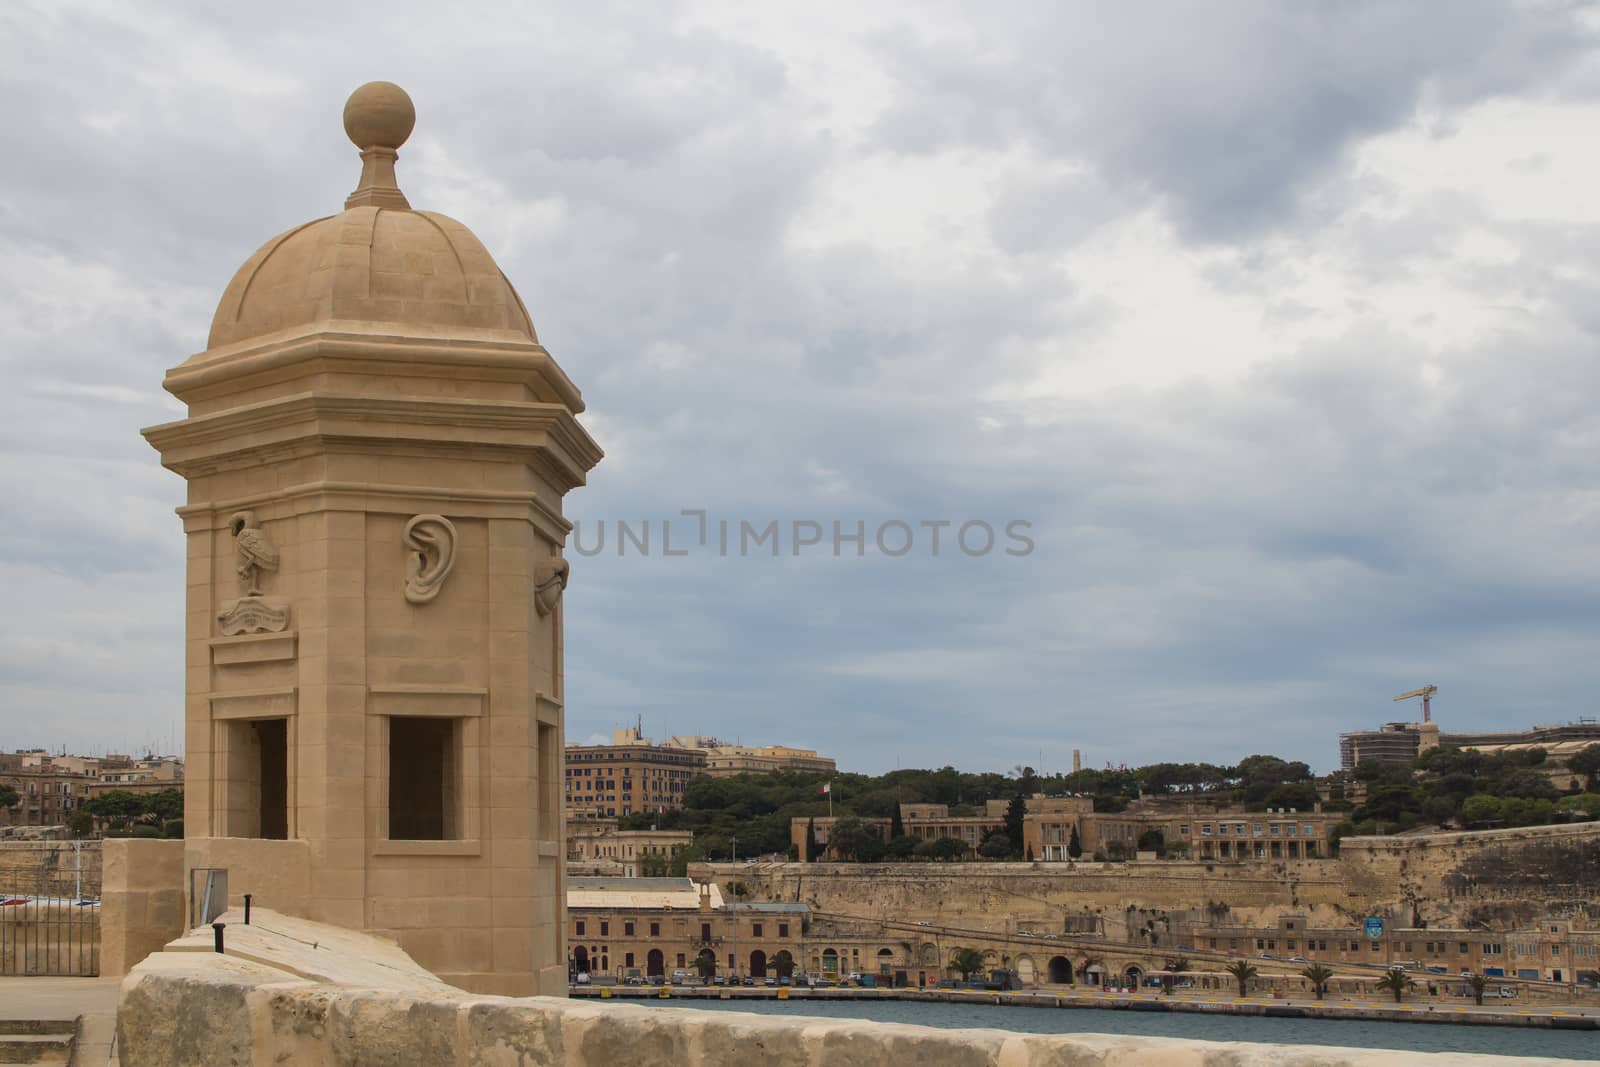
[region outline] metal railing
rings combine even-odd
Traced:
[[[93,976],[98,973],[100,932],[99,901],[101,866],[98,842],[44,841],[0,843],[0,976]]]

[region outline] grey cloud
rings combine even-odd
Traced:
[[[1304,188],[1338,161],[1349,143],[1402,122],[1424,100],[1451,108],[1554,79],[1594,44],[1577,8],[1563,5],[1509,5],[1484,1],[1443,5],[1246,3],[1223,5],[1059,5],[994,11],[962,41],[929,40],[913,23],[879,38],[881,54],[897,78],[898,97],[878,125],[884,146],[903,152],[934,152],[961,145],[1027,143],[1049,158],[1090,161],[1101,167],[1109,183],[1165,202],[1182,230],[1199,240],[1223,240],[1250,235],[1293,218]]]
[[[387,76],[409,86],[421,111],[400,175],[414,203],[455,213],[483,237],[529,304],[542,336],[581,387],[614,455],[567,504],[579,520],[660,518],[692,506],[737,519],[1032,518],[1039,547],[1029,558],[573,559],[567,635],[569,734],[579,738],[644,713],[647,727],[816,745],[868,770],[903,762],[1002,767],[1043,754],[1057,768],[1080,746],[1093,761],[1237,756],[1262,748],[1328,765],[1335,732],[1391,715],[1386,695],[1432,679],[1456,724],[1515,724],[1583,699],[1594,687],[1595,499],[1592,234],[1536,223],[1497,229],[1524,257],[1508,266],[1453,264],[1450,242],[1485,211],[1463,198],[1376,223],[1346,218],[1349,199],[1372,193],[1335,164],[1352,141],[1405,120],[1424,91],[1453,106],[1520,86],[1568,58],[1554,8],[1503,21],[1490,7],[1462,5],[1424,41],[1422,9],[1352,8],[1341,22],[1307,9],[1216,7],[1161,18],[988,20],[963,47],[885,40],[897,101],[861,152],[977,151],[1024,144],[1050,167],[1004,174],[983,214],[995,256],[904,257],[857,240],[797,249],[787,235],[847,148],[806,126],[812,107],[776,53],[682,26],[679,9],[508,7],[470,24],[400,4],[378,25],[310,8],[220,15],[192,7],[148,28],[70,10],[21,27],[4,68],[5,133],[31,151],[0,178],[0,358],[14,387],[0,402],[1,491],[22,510],[0,529],[0,559],[29,623],[0,629],[6,727],[39,720],[76,745],[165,725],[182,705],[180,485],[137,437],[137,428],[174,417],[157,391],[161,373],[202,344],[213,303],[236,265],[274,232],[338,207],[357,173],[336,112],[354,81]],[[1284,280],[1329,245],[1365,280],[1435,277],[1453,290],[1542,308],[1520,328],[1467,352],[1429,353],[1369,308],[1347,307],[1343,335],[1280,357],[1234,385],[1199,382],[1024,403],[1020,395],[1043,365],[1072,362],[1118,310],[1092,304],[1046,261],[1052,252],[1149,205],[1165,201],[1187,233],[1237,250],[1209,280],[1285,315]],[[210,48],[246,75],[194,85]],[[385,62],[350,73],[353,40]],[[113,106],[121,122],[97,133],[84,118]],[[1442,382],[1424,386],[1416,367],[1438,356]]]

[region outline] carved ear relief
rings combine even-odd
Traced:
[[[437,596],[454,563],[456,534],[453,524],[444,516],[425,514],[412,517],[404,526],[403,541],[408,551],[407,579],[403,590],[407,601],[414,604],[428,603]]]

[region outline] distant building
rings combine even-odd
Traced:
[[[673,972],[695,972],[703,957],[710,972],[763,978],[786,957],[785,968],[803,969],[803,938],[810,907],[800,903],[728,904],[716,884],[697,884],[686,878],[568,878],[566,893],[570,973],[665,979]]]
[[[1380,730],[1348,733],[1340,735],[1340,753],[1341,769],[1347,772],[1353,771],[1361,764],[1397,767],[1407,767],[1422,753],[1441,745],[1441,737],[1437,723],[1392,722],[1385,724]]]
[[[1439,741],[1441,747],[1462,749],[1471,748],[1486,752],[1511,751],[1543,748],[1552,760],[1563,762],[1589,745],[1600,743],[1600,722],[1586,717],[1570,723],[1538,726],[1520,731],[1477,733],[1441,734]]]
[[[706,769],[706,753],[701,750],[654,744],[635,727],[613,731],[611,745],[585,745],[569,744],[565,746],[565,802],[569,813],[614,817],[681,809],[688,781]]]
[[[717,884],[698,884],[686,878],[619,879],[570,877],[566,889],[570,975],[587,974],[594,980],[634,979],[670,983],[674,972],[684,972],[696,981],[702,967],[716,975],[764,983],[785,974],[841,979],[853,974],[873,974],[880,983],[922,985],[944,977],[943,956],[931,941],[919,953],[906,936],[877,921],[814,915],[808,904],[796,902],[745,903],[729,899]]]
[[[1140,840],[1153,831],[1160,834],[1163,850],[1197,859],[1265,862],[1309,859],[1328,856],[1328,833],[1343,815],[1285,808],[1252,810],[1230,805],[1183,804],[1135,805],[1120,813],[1094,813],[1092,797],[1034,797],[1025,799],[1022,848],[1025,858],[1047,862],[1071,860],[1071,841],[1076,834],[1083,859],[1093,858],[1097,853],[1118,853],[1132,858],[1138,850]],[[1009,801],[990,800],[981,816],[952,816],[943,804],[902,804],[900,810],[905,833],[921,842],[950,837],[964,845],[963,858],[973,859],[986,836],[1004,828]],[[814,860],[805,851],[808,826],[812,827],[819,847],[825,850],[839,817],[793,818],[790,835],[800,861]],[[892,823],[888,818],[862,819],[888,842]]]
[[[830,757],[820,756],[815,750],[778,745],[755,747],[724,743],[713,737],[689,736],[668,738],[666,744],[689,749],[695,749],[705,752],[707,761],[705,774],[713,776],[791,772],[835,773],[836,761]]]
[[[566,823],[566,853],[569,864],[590,865],[612,863],[623,878],[640,878],[642,861],[647,857],[670,858],[676,849],[693,845],[693,832],[686,830],[619,830],[615,819],[569,818]]]
[[[1474,749],[1489,753],[1543,748],[1553,762],[1561,763],[1589,745],[1600,743],[1600,720],[1580,719],[1571,723],[1536,726],[1526,730],[1472,733],[1441,733],[1438,723],[1387,723],[1380,730],[1349,733],[1340,736],[1341,769],[1348,772],[1363,764],[1398,767],[1409,766],[1418,756],[1435,748]]]
[[[51,754],[44,750],[33,749],[12,753],[0,753],[0,784],[12,787],[18,794],[18,804],[11,808],[0,808],[0,827],[64,825],[81,804],[96,796],[119,788],[136,793],[183,787],[183,761],[176,757],[153,757],[136,760],[121,754],[96,757]]]
[[[1322,964],[1375,966],[1410,965],[1418,981],[1442,981],[1467,970],[1489,976],[1561,982],[1573,980],[1578,974],[1594,974],[1600,965],[1600,930],[1581,909],[1575,915],[1553,916],[1509,929],[1432,927],[1423,929],[1388,925],[1379,938],[1370,938],[1360,927],[1310,927],[1304,914],[1282,916],[1271,926],[1214,925],[1179,919],[1172,930],[1173,939],[1201,949],[1244,955],[1300,956]],[[1365,976],[1372,981],[1380,972],[1375,970]]]

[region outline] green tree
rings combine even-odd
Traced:
[[[900,805],[897,800],[892,807],[890,834],[891,840],[905,836],[905,829]]]
[[[1164,994],[1171,995],[1175,992],[1179,974],[1188,970],[1192,964],[1189,958],[1180,955],[1166,961],[1164,967],[1165,973],[1160,978]]]
[[[1468,797],[1462,805],[1460,817],[1465,825],[1483,825],[1500,821],[1502,813],[1502,803],[1499,798],[1482,794]]]
[[[1005,831],[997,830],[990,833],[981,844],[978,851],[983,858],[994,860],[1003,860],[1012,854],[1012,846],[1009,837]]]
[[[1600,793],[1600,742],[1585,747],[1568,759],[1567,764],[1572,772],[1585,776],[1585,790],[1589,793]]]
[[[183,789],[168,788],[147,797],[145,805],[147,811],[158,817],[162,823],[183,817],[184,801]]]
[[[1083,854],[1083,850],[1078,829],[1075,824],[1071,830],[1067,851],[1070,858],[1074,860],[1080,858]]]
[[[144,798],[127,790],[112,790],[83,802],[80,809],[99,819],[103,819],[115,827],[124,827],[147,811]]]
[[[1159,856],[1164,855],[1165,849],[1164,834],[1158,829],[1150,829],[1141,834],[1137,842],[1137,851],[1153,851]]]
[[[957,859],[966,854],[966,846],[958,839],[947,837],[941,837],[919,842],[916,847],[915,855],[922,858],[943,861]]]
[[[11,808],[16,806],[20,800],[20,796],[16,789],[9,785],[0,784],[0,808]]]
[[[903,860],[910,857],[916,852],[917,840],[910,836],[902,834],[893,838],[889,843],[886,852],[890,858]]]
[[[1476,1004],[1480,1006],[1483,1004],[1484,994],[1489,982],[1486,976],[1475,973],[1465,976],[1466,983],[1473,993]]]
[[[777,977],[781,979],[791,979],[795,969],[795,963],[791,954],[786,950],[780,950],[773,962],[773,966],[777,973]]]
[[[715,956],[710,949],[704,949],[699,954],[696,960],[696,968],[702,981],[708,981],[715,976],[717,968]]]
[[[1010,800],[1004,820],[1004,831],[1009,846],[1020,851],[1020,846],[1024,839],[1024,829],[1026,810],[1026,804],[1023,794],[1019,792]]]
[[[1396,1004],[1400,1003],[1405,993],[1415,989],[1416,984],[1403,970],[1392,969],[1376,982],[1376,988],[1392,993]]]
[[[815,818],[810,818],[807,822],[805,840],[805,853],[803,858],[809,862],[817,862],[819,858],[819,846],[815,826]]]
[[[1256,967],[1247,961],[1241,960],[1229,965],[1225,970],[1237,981],[1240,997],[1247,996],[1248,982],[1257,977],[1259,973]]]
[[[869,853],[873,845],[878,845],[880,855],[882,840],[878,827],[853,815],[838,819],[830,830],[829,848],[838,859],[850,861],[859,861],[865,858],[864,853]]]
[[[670,858],[669,872],[672,877],[680,878],[687,877],[687,869],[690,863],[699,862],[705,858],[703,852],[697,847],[693,845],[675,845]]]
[[[983,953],[975,948],[966,947],[956,950],[949,963],[950,968],[960,973],[963,980],[970,980],[973,974],[981,974],[985,967],[985,959]]]
[[[639,873],[641,877],[651,878],[668,877],[670,872],[671,862],[667,855],[659,853],[648,853],[640,857],[638,864]]]
[[[1329,983],[1334,976],[1334,971],[1318,963],[1314,963],[1298,972],[1310,982],[1316,999],[1321,1000],[1326,993]]]
[[[1555,809],[1570,818],[1581,820],[1585,819],[1594,820],[1600,819],[1600,794],[1592,793],[1584,793],[1565,797],[1555,803]]]

